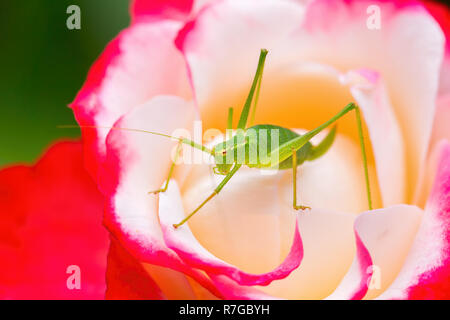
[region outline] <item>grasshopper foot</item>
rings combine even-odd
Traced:
[[[311,210],[311,207],[301,205],[299,206],[293,206],[295,210],[303,210],[301,211],[307,210]]]
[[[167,190],[163,189],[159,189],[157,190],[148,192],[148,194],[156,194],[154,195],[161,193],[161,192],[165,192]]]

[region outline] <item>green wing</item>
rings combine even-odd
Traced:
[[[269,155],[272,150],[272,141],[271,130],[278,130],[279,139],[278,140],[278,147],[300,136],[299,134],[289,129],[280,126],[264,124],[261,125],[256,125],[251,127],[246,130],[247,137],[250,137],[249,131],[254,130],[257,136],[257,140],[249,139],[247,144],[246,157],[246,162],[249,167],[257,167],[267,169],[272,169],[267,164],[268,159],[262,159],[258,156],[258,163],[250,163],[248,160],[248,155],[252,154],[252,152],[257,152],[258,155],[265,150],[259,150],[262,146],[260,142],[263,136],[263,131],[267,138],[267,147],[265,154]],[[297,151],[297,163],[300,164],[307,160],[313,147],[311,143],[307,142],[304,146]],[[278,164],[278,169],[282,170],[292,168],[292,156]]]
[[[248,162],[248,155],[255,151],[260,156],[261,140],[264,129],[266,131],[267,141],[267,145],[266,154],[269,155],[272,150],[271,146],[272,142],[271,130],[278,130],[279,137],[278,146],[280,146],[298,138],[302,136],[289,129],[274,125],[262,124],[264,125],[256,125],[247,129],[247,136],[250,129],[253,130],[257,135],[257,142],[254,140],[248,140],[246,154],[247,157],[246,162],[249,167],[259,167],[267,169],[271,169],[272,165],[276,166],[276,164],[266,165],[269,159],[260,159],[258,156],[258,163],[254,164]],[[308,140],[300,149],[297,150],[297,165],[300,165],[306,161],[312,161],[324,155],[330,148],[334,141],[336,133],[336,125],[317,146],[312,145]],[[278,164],[278,169],[283,170],[292,168],[292,154]]]
[[[312,161],[320,157],[326,153],[329,149],[333,143],[335,138],[337,127],[338,126],[334,126],[327,135],[317,146],[313,146],[308,156],[308,161]]]

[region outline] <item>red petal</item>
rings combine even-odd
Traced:
[[[106,298],[115,300],[120,299],[164,299],[164,296],[160,289],[138,261],[133,257],[119,244],[117,240],[112,239],[108,257],[108,264],[106,276],[107,285]]]
[[[133,20],[141,18],[166,19],[184,20],[188,16],[191,11],[193,4],[194,0],[133,0],[131,7],[131,13]]]
[[[106,230],[102,226],[102,218],[103,198],[97,190],[95,185],[83,167],[81,142],[61,142],[52,147],[35,166],[16,166],[0,171],[0,262],[0,299],[100,299],[104,298],[105,284],[104,276],[106,265],[106,258],[109,242]],[[72,265],[79,266],[81,289],[68,289],[68,280],[74,273],[67,273],[67,268]]]

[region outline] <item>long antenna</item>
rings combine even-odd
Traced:
[[[208,148],[191,140],[185,138],[177,137],[157,132],[149,131],[140,129],[126,128],[117,127],[103,126],[88,126],[66,125],[59,125],[58,128],[87,128],[98,129],[96,128],[104,129],[117,130],[134,132],[145,133],[161,136],[169,138],[175,139],[182,142],[184,144],[190,145],[192,147],[200,150],[212,155],[214,155],[214,153]]]

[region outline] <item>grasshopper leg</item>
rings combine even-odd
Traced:
[[[297,152],[293,147],[292,152],[293,150],[292,157],[293,179],[293,208],[296,210],[302,210],[311,209],[310,207],[301,205],[297,205]]]
[[[180,227],[182,225],[187,221],[196,213],[208,202],[217,195],[233,176],[239,169],[242,165],[238,164],[235,164],[233,168],[216,188],[199,206],[180,222],[176,224],[173,224],[173,227],[176,228]]]
[[[181,151],[182,144],[182,140],[180,140],[177,146],[176,153],[174,159],[170,168],[168,176],[165,184],[163,188],[157,189],[158,190],[148,192],[148,194],[157,194],[161,192],[165,192],[167,189],[172,175]]]

